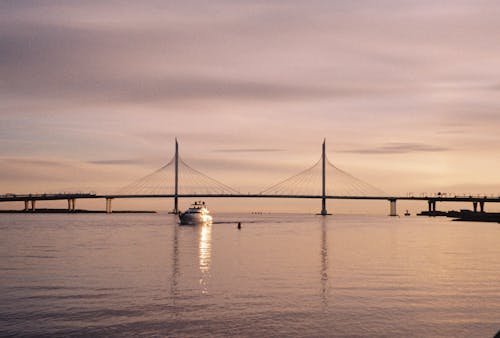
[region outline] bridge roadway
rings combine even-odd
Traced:
[[[257,194],[180,194],[139,194],[129,195],[111,194],[71,193],[69,194],[62,193],[58,194],[14,194],[0,195],[0,202],[31,201],[80,199],[111,199],[156,198],[190,198],[277,198],[300,199],[320,199],[359,200],[387,200],[385,201],[400,200],[430,201],[447,202],[489,202],[500,203],[500,196],[496,197],[490,196],[448,196],[444,195],[432,196],[364,196],[320,195],[279,195]]]
[[[360,196],[314,195],[278,195],[256,194],[180,194],[176,197],[183,198],[278,198],[301,199],[320,199],[324,198],[329,199],[360,200],[384,200],[388,201],[397,200],[414,200],[427,201],[432,200],[444,202],[500,202],[500,197],[476,196],[419,196],[421,197],[413,196]],[[173,198],[177,195],[171,194],[163,194],[159,195],[97,195],[93,198]]]
[[[496,197],[490,196],[448,196],[444,195],[428,196],[360,196],[310,195],[279,195],[257,194],[151,194],[139,194],[129,195],[109,194],[77,193],[61,193],[57,194],[28,194],[18,195],[14,194],[0,195],[0,202],[13,202],[20,201],[25,203],[25,210],[35,210],[36,201],[68,200],[68,210],[75,210],[76,199],[106,199],[106,210],[108,213],[112,212],[112,199],[119,199],[150,198],[243,198],[274,198],[297,199],[315,199],[358,200],[385,200],[390,202],[390,215],[394,216],[397,215],[396,208],[396,201],[400,200],[423,201],[427,201],[429,205],[429,212],[436,211],[436,202],[472,202],[475,212],[479,204],[481,211],[484,211],[484,205],[486,202],[491,203],[500,203],[500,196]]]

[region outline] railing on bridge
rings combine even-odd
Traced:
[[[49,199],[53,198],[58,199],[65,199],[71,197],[93,197],[97,196],[95,192],[86,193],[82,192],[63,192],[61,193],[39,193],[19,194],[9,193],[0,195],[0,199],[5,199],[3,200],[10,199],[23,200],[27,199],[31,200],[32,199]]]

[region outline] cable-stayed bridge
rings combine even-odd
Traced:
[[[178,202],[180,198],[272,198],[315,199],[321,200],[320,215],[328,215],[325,201],[329,199],[360,200],[385,200],[389,202],[391,216],[397,216],[396,201],[401,200],[419,200],[428,202],[429,212],[436,212],[436,202],[472,202],[475,211],[484,211],[485,202],[500,202],[500,196],[450,196],[443,194],[439,194],[431,196],[393,196],[337,167],[329,161],[326,155],[326,143],[323,141],[321,157],[315,164],[293,176],[254,194],[242,194],[238,190],[210,177],[188,165],[180,156],[178,143],[176,139],[174,156],[168,163],[157,170],[112,193],[103,194],[81,193],[32,194],[18,195],[14,194],[0,195],[0,202],[9,202],[20,201],[24,202],[24,210],[36,211],[36,201],[53,200],[68,200],[68,210],[76,210],[76,199],[106,199],[106,212],[112,213],[112,200],[117,199],[146,198],[173,198],[173,213],[179,213]]]

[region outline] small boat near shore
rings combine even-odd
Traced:
[[[406,216],[411,216],[411,214],[407,209],[406,212],[403,214]]]
[[[187,209],[184,213],[180,213],[179,216],[180,221],[180,225],[191,225],[204,224],[208,224],[212,222],[212,217],[209,212],[204,201],[195,201],[191,207]]]

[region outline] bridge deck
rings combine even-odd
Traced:
[[[155,194],[133,195],[123,195],[111,194],[107,195],[87,194],[42,194],[20,195],[9,194],[0,196],[0,202],[30,201],[34,200],[38,201],[49,200],[88,199],[113,199],[156,198],[175,198],[176,194]],[[348,200],[403,200],[426,201],[455,202],[500,202],[500,197],[476,196],[381,196],[339,196],[327,195],[323,197],[327,199]],[[271,198],[300,199],[322,199],[323,195],[277,195],[255,194],[178,194],[177,198]]]

